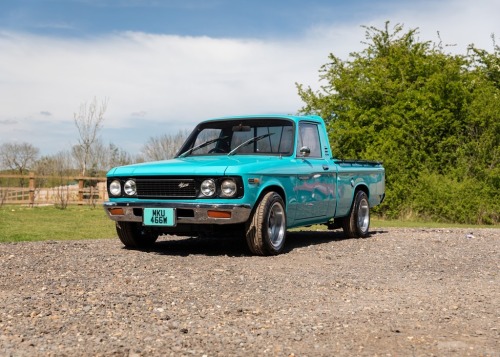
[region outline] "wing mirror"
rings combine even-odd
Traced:
[[[308,157],[310,155],[310,151],[311,152],[309,147],[305,146],[304,146],[302,147],[301,147],[299,151],[300,155],[304,157]]]

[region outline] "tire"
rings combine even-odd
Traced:
[[[370,211],[368,199],[367,194],[362,190],[356,192],[353,204],[349,215],[343,219],[342,226],[344,232],[347,237],[352,238],[364,238],[368,237],[369,233],[370,217]]]
[[[275,192],[268,192],[260,201],[246,227],[246,240],[248,247],[252,253],[259,255],[276,255],[281,253],[284,247],[286,236],[286,215],[285,206],[280,195]]]
[[[119,238],[122,243],[128,248],[146,248],[151,246],[157,241],[158,235],[152,233],[145,230],[144,229],[141,223],[131,222],[116,222],[116,230]]]

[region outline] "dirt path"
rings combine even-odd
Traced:
[[[500,356],[499,316],[500,312],[500,229],[477,229],[473,231],[457,229],[387,229],[373,231],[369,239],[343,239],[342,233],[315,232],[289,233],[286,253],[276,257],[249,257],[242,241],[226,239],[185,239],[165,236],[151,251],[134,251],[123,249],[118,239],[7,244],[0,244],[0,356],[87,356],[175,356],[354,356],[417,356],[444,355]]]

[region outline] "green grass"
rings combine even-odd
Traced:
[[[495,228],[499,229],[500,225],[472,225],[453,223],[430,222],[426,221],[419,221],[397,220],[385,220],[371,217],[370,225],[370,229],[383,228],[466,228]],[[327,230],[326,225],[312,225],[314,226],[294,228],[290,231]]]
[[[52,206],[31,208],[22,206],[17,206],[9,205],[0,208],[0,242],[36,241],[47,240],[69,240],[86,239],[109,238],[116,237],[116,233],[113,222],[108,218],[101,206],[94,208],[87,206],[69,206],[63,211]]]
[[[373,228],[387,228],[391,227],[396,228],[500,228],[500,225],[473,225],[469,224],[447,223],[440,222],[420,221],[394,220],[385,220],[374,218],[372,218],[370,225]]]

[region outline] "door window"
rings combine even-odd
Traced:
[[[297,156],[301,157],[305,156],[315,158],[321,158],[320,142],[318,128],[317,124],[309,123],[301,123],[299,127],[299,132],[297,152]],[[304,155],[300,154],[300,149],[303,147],[307,147],[310,151],[310,155]]]

